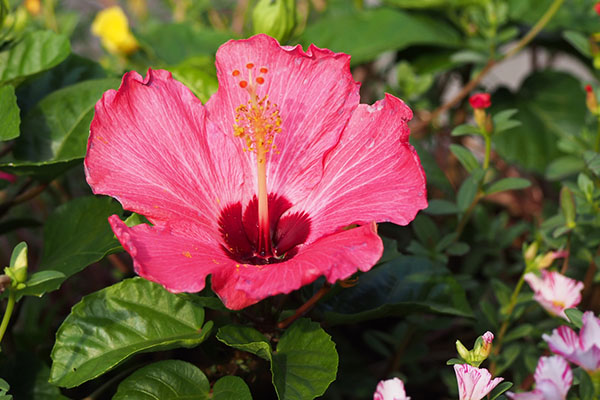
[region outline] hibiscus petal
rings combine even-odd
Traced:
[[[125,208],[145,215],[153,222],[187,219],[191,223],[211,227],[215,226],[221,205],[240,200],[243,195],[240,190],[232,190],[243,187],[245,167],[241,157],[234,156],[240,151],[239,144],[229,137],[215,131],[214,126],[205,123],[205,110],[199,100],[183,85],[172,78],[170,72],[159,70],[149,70],[145,79],[135,72],[126,73],[118,91],[108,90],[96,105],[96,111],[92,124],[85,164],[87,180],[95,193],[109,195],[118,199]]]
[[[281,47],[274,38],[259,34],[249,39],[232,41],[220,46],[216,56],[217,75],[219,82],[219,90],[206,104],[209,119],[215,123],[223,133],[233,136],[233,129],[236,108],[249,100],[249,93],[238,85],[242,79],[248,81],[250,72],[255,79],[263,67],[268,71],[263,74],[264,84],[256,85],[258,97],[268,96],[269,100],[279,106],[282,132],[277,134],[274,139],[276,150],[269,153],[267,172],[269,192],[285,196],[293,203],[302,198],[304,193],[317,183],[322,174],[322,158],[338,141],[342,131],[359,102],[359,84],[353,81],[349,66],[350,56],[311,45],[305,53],[301,47]],[[245,156],[250,160],[254,160],[254,155],[249,153]],[[250,63],[254,66],[251,70],[245,67]],[[239,72],[235,77],[233,71]]]
[[[202,232],[196,232],[196,235],[183,236],[165,226],[151,226],[143,224],[130,228],[121,221],[118,216],[114,215],[108,218],[115,234],[125,249],[133,258],[135,271],[144,278],[162,285],[171,292],[196,292],[204,289],[206,276],[213,273],[225,275],[232,270],[235,262],[227,257],[219,249],[218,245],[210,242],[210,238],[205,238],[206,242],[194,239],[202,239]]]
[[[427,207],[425,176],[415,149],[408,143],[409,131],[407,123],[412,117],[412,112],[402,101],[387,93],[384,99],[371,106],[362,104],[357,108],[343,133],[339,143],[326,157],[323,178],[311,196],[290,211],[303,210],[309,214],[312,220],[310,240],[332,232],[353,223],[362,224],[372,221],[382,222],[387,221],[402,225],[408,224],[414,217],[418,211]]]
[[[252,304],[264,298],[283,293],[288,293],[314,281],[317,277],[324,275],[328,281],[332,283],[338,280],[347,278],[358,270],[365,271],[369,270],[381,256],[383,249],[382,241],[376,233],[377,229],[374,222],[361,227],[340,232],[323,238],[311,244],[304,247],[290,260],[275,264],[261,265],[240,264],[231,276],[214,275],[212,279],[212,288],[223,300],[226,306],[231,309],[240,309]]]

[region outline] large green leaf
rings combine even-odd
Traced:
[[[319,310],[324,313],[325,320],[331,324],[352,323],[379,318],[427,312],[468,317],[472,317],[472,311],[467,301],[464,290],[446,269],[435,265],[426,258],[401,256],[378,267],[360,276],[357,286],[345,289],[328,301],[320,304]]]
[[[337,352],[331,338],[318,324],[307,319],[300,319],[290,326],[281,337],[275,352],[271,352],[269,343],[266,337],[252,328],[231,325],[220,328],[217,335],[217,339],[232,347],[253,353],[271,362],[272,381],[279,399],[284,400],[311,400],[323,394],[331,382],[335,380],[337,372],[338,360]]]
[[[319,47],[325,47],[338,52],[344,52],[352,55],[352,63],[357,64],[369,61],[373,59],[382,52],[390,50],[399,50],[414,45],[459,46],[459,36],[456,30],[438,18],[434,19],[423,15],[418,15],[387,8],[363,11],[323,18],[308,27],[303,34],[301,41],[306,45],[313,43]]]
[[[582,128],[586,114],[585,95],[578,80],[567,73],[548,71],[531,74],[527,79],[516,94],[511,94],[504,92],[495,96],[494,106],[500,109],[509,108],[515,108],[519,109],[518,117],[522,124],[492,137],[498,153],[509,162],[514,162],[537,172],[543,173],[547,165],[561,154],[557,148],[558,138],[578,134]]]
[[[206,56],[204,57],[197,57],[191,58],[173,67],[168,67],[172,73],[174,78],[182,82],[205,104],[214,92],[218,90],[218,85],[214,63],[214,58]]]
[[[145,30],[140,32],[136,32],[136,36],[147,45],[149,51],[153,51],[158,58],[169,64],[176,64],[182,62],[189,57],[200,56],[214,56],[215,53],[219,46],[232,38],[232,33],[220,32],[214,30],[200,29],[186,23],[171,23],[167,24],[161,23],[151,25]]]
[[[19,136],[20,130],[19,131],[20,121],[20,111],[17,103],[17,99],[15,95],[14,88],[11,84],[6,86],[0,87],[0,121],[3,121],[0,125],[0,141],[4,141],[13,139]]]
[[[178,400],[252,400],[249,389],[242,379],[238,377],[228,376],[223,377],[215,383],[211,397],[210,390],[210,384],[202,371],[192,364],[178,360],[164,360],[144,367],[138,370],[121,382],[115,395],[111,400],[122,400],[131,399],[142,400],[146,399],[151,400],[161,399]]]
[[[204,309],[169,292],[159,285],[140,278],[129,279],[86,296],[75,306],[58,330],[55,343],[51,355],[53,362],[51,369],[50,382],[63,387],[75,387],[112,369],[137,353],[155,351],[183,347],[193,347],[204,341],[208,336],[212,327],[211,321],[204,324]]]
[[[25,174],[42,174],[46,173],[46,177],[52,177],[52,173],[73,165],[78,160],[82,159],[85,154],[90,125],[93,115],[93,107],[106,90],[117,87],[120,82],[115,79],[102,79],[82,82],[56,91],[46,97],[26,115],[22,122],[22,133],[16,142],[14,154],[16,160],[11,162],[0,165],[0,169],[10,172]],[[51,173],[45,170],[52,167]]]
[[[51,31],[32,31],[27,33],[16,43],[7,49],[0,52],[0,82],[8,81],[37,73],[50,68],[58,64],[68,56],[70,52],[70,45],[67,37],[55,33]]]
[[[49,217],[44,227],[44,247],[41,262],[41,269],[61,272],[65,277],[61,280],[54,281],[55,287],[49,290],[57,289],[65,279],[80,271],[89,265],[100,260],[106,255],[117,251],[121,248],[119,243],[115,238],[108,222],[108,216],[122,213],[122,208],[112,198],[88,196],[73,200],[57,208]]]

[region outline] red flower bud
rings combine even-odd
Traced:
[[[594,5],[594,9],[597,14],[600,15],[600,2],[598,2]]]
[[[469,98],[469,102],[471,106],[475,109],[485,109],[491,106],[491,101],[490,97],[491,97],[489,93],[478,93],[473,95]]]
[[[589,93],[593,92],[593,89],[591,85],[589,84],[585,86],[585,90],[588,94]],[[598,4],[600,4],[599,2]]]

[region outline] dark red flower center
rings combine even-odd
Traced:
[[[293,206],[286,198],[271,193],[268,197],[268,203],[271,245],[271,252],[259,246],[259,232],[258,201],[256,195],[243,210],[241,202],[228,205],[221,212],[219,219],[219,228],[224,241],[222,248],[229,257],[241,263],[260,265],[276,263],[290,259],[297,253],[299,245],[303,244],[309,236],[311,223],[308,214],[301,212],[281,216]]]

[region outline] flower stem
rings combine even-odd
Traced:
[[[0,344],[8,327],[8,324],[12,314],[16,300],[15,294],[13,290],[9,288],[9,294],[8,301],[4,315],[2,321],[0,325]]]
[[[490,134],[486,132],[484,136],[485,142],[485,155],[483,165],[483,169],[486,170],[489,168],[491,153],[491,136]]]
[[[327,283],[305,303],[296,310],[294,314],[283,321],[279,322],[276,326],[280,329],[284,329],[307,312],[322,298],[330,291],[332,286]]]
[[[524,283],[524,276],[528,269],[525,269],[520,278],[511,296],[509,304],[507,310],[507,314],[506,318],[501,326],[500,330],[495,341],[493,355],[499,355],[501,348],[503,339],[510,324],[510,318],[513,311],[516,305],[518,297]],[[490,371],[493,376],[496,368],[496,362],[492,361],[490,365]]]

